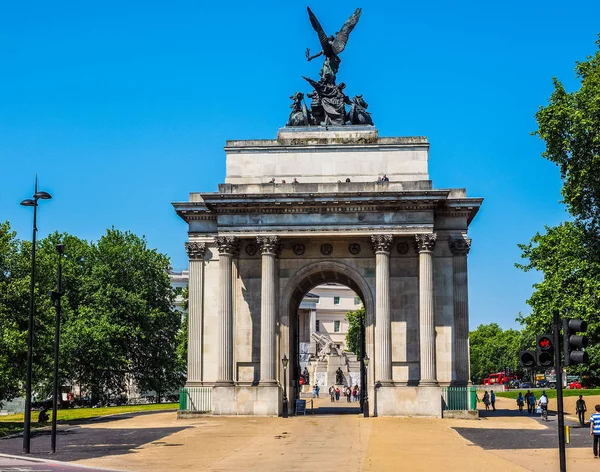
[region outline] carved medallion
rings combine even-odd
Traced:
[[[256,254],[257,250],[257,246],[251,243],[247,245],[245,249],[246,253],[250,256],[254,256]]]
[[[300,256],[304,254],[305,252],[305,248],[304,244],[295,244],[293,247],[293,251],[296,255]]]
[[[356,243],[351,243],[348,248],[350,253],[354,255],[360,254],[361,248],[360,244]]]
[[[404,254],[408,253],[409,249],[409,247],[408,243],[404,242],[400,242],[397,246],[397,249],[400,254]]]
[[[331,244],[325,243],[327,244],[322,244],[320,250],[322,255],[327,256],[331,255],[333,250],[333,248]]]

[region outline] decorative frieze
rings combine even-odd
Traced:
[[[277,256],[281,253],[281,238],[278,236],[257,236],[257,242],[260,248],[262,254],[269,254]]]
[[[348,248],[348,249],[351,254],[356,255],[360,253],[361,249],[361,248],[360,244],[356,243],[351,243]]]
[[[322,255],[327,256],[331,255],[333,251],[333,247],[331,244],[327,243],[326,244],[322,244],[320,250]]]
[[[401,242],[397,244],[397,249],[399,253],[400,254],[404,254],[408,253],[409,249],[409,244],[406,242]]]
[[[469,253],[472,239],[465,238],[453,238],[449,235],[448,240],[449,248],[454,256],[465,256]]]
[[[425,252],[423,251],[433,252],[436,243],[437,237],[437,233],[427,233],[425,234],[419,234],[415,235],[415,250],[418,252]]]
[[[200,260],[204,259],[206,248],[206,242],[185,242],[185,248],[187,253],[190,260]]]
[[[371,235],[371,239],[373,246],[373,252],[378,253],[383,252],[388,253],[390,252],[393,240],[393,236],[390,234],[382,234],[378,235]]]
[[[214,238],[218,248],[218,252],[221,254],[226,254],[233,255],[238,252],[239,246],[239,238],[232,236],[218,236]]]
[[[305,245],[303,244],[295,244],[293,247],[293,253],[299,256],[303,255],[305,251]]]

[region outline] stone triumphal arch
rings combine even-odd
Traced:
[[[366,354],[370,359],[367,378],[370,414],[441,416],[441,385],[467,385],[469,378],[467,258],[471,241],[467,236],[468,227],[483,199],[466,197],[465,189],[434,189],[428,175],[429,142],[423,137],[381,138],[374,126],[282,128],[276,140],[228,141],[226,147],[226,180],[215,193],[192,193],[188,202],[173,203],[176,211],[189,224],[189,240],[186,244],[190,265],[188,386],[212,387],[212,413],[218,414],[278,415],[282,413],[283,377],[282,357],[290,358],[286,385],[292,413],[297,392],[299,365],[294,345],[298,309],[305,294],[320,283],[335,282],[348,286],[363,300],[367,314],[365,333]]]

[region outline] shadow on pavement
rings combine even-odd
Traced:
[[[31,456],[42,458],[51,458],[58,461],[73,461],[128,453],[142,445],[158,441],[173,434],[188,428],[188,427],[151,428],[129,429],[83,428],[76,426],[69,426],[59,429],[57,436],[57,454],[51,454],[51,443],[50,431],[36,431],[31,438]],[[9,439],[0,440],[0,452],[8,454],[22,455],[22,437]],[[161,441],[160,446],[180,446],[178,444]]]

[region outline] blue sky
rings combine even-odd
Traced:
[[[186,268],[186,225],[174,214],[170,202],[186,200],[190,191],[215,191],[225,172],[224,144],[227,139],[272,139],[287,120],[289,97],[295,90],[309,91],[301,75],[317,77],[321,61],[305,62],[305,48],[318,52],[318,40],[308,21],[305,2],[112,2],[4,2],[0,9],[0,165],[0,220],[8,220],[21,238],[31,238],[31,211],[18,203],[31,195],[36,172],[42,189],[53,193],[54,200],[42,203],[38,222],[40,237],[56,230],[95,240],[110,226],[146,236],[150,246],[170,255],[175,268]],[[541,158],[543,143],[528,134],[536,128],[534,113],[547,102],[555,75],[571,90],[575,89],[574,64],[595,52],[600,14],[600,1],[560,2],[550,0],[521,2],[367,2],[361,5],[336,0],[311,4],[326,31],[335,33],[356,7],[363,6],[362,16],[343,54],[338,80],[346,82],[348,95],[363,93],[381,136],[427,135],[431,143],[430,176],[436,188],[466,187],[469,196],[486,198],[469,232],[474,242],[469,258],[471,327],[494,321],[505,327],[514,327],[518,311],[529,312],[525,302],[538,275],[522,273],[512,266],[521,259],[517,244],[527,242],[535,233],[568,217],[559,201],[561,184],[557,168]]]

